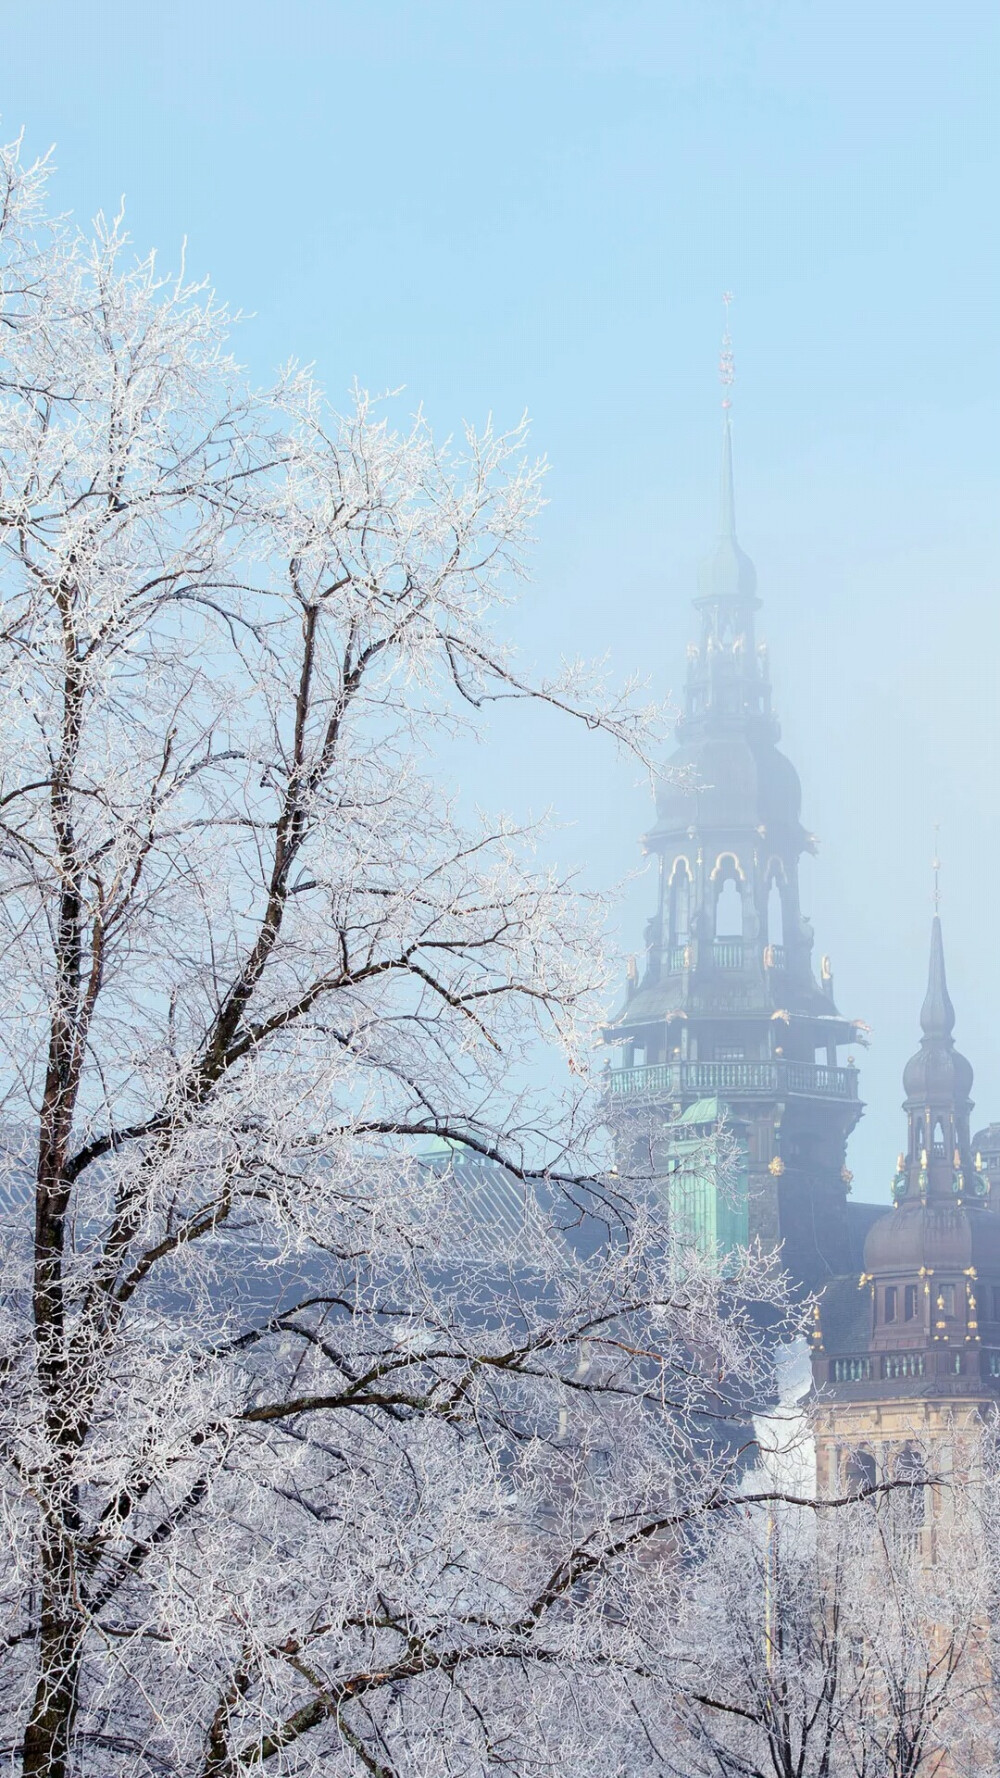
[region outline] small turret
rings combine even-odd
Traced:
[[[905,1066],[903,1079],[908,1127],[908,1147],[902,1168],[898,1169],[893,1189],[897,1201],[912,1198],[953,1200],[957,1197],[981,1195],[981,1178],[974,1166],[969,1129],[973,1072],[971,1065],[954,1046],[955,1011],[947,987],[941,921],[936,913],[932,925],[927,989],[920,1015],[922,1036],[919,1049]]]
[[[973,1069],[954,1045],[955,1011],[947,988],[941,920],[936,913],[932,925],[927,990],[921,1010],[922,1043],[904,1070],[909,1149],[899,1159],[892,1189],[896,1207],[873,1224],[864,1245],[864,1273],[873,1286],[875,1310],[873,1350],[885,1350],[902,1344],[927,1347],[978,1344],[983,1316],[977,1312],[976,1279],[990,1280],[989,1313],[993,1314],[992,1284],[1000,1279],[1000,1219],[984,1209],[987,1182],[972,1153],[969,1131]]]
[[[927,988],[920,1014],[921,1044],[904,1069],[907,1151],[899,1154],[892,1186],[894,1207],[871,1223],[865,1240],[860,1280],[840,1279],[820,1304],[821,1337],[813,1359],[817,1385],[853,1400],[997,1394],[1000,1384],[1000,1218],[986,1207],[987,1177],[971,1146],[969,1131],[973,1070],[954,1044],[955,1011],[948,991],[940,917],[935,913],[932,924]]]

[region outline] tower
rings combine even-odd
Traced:
[[[927,992],[921,1009],[921,1044],[903,1072],[908,1141],[892,1183],[894,1206],[868,1228],[861,1276],[835,1281],[823,1294],[817,1311],[813,1363],[817,1395],[815,1414],[820,1492],[837,1493],[845,1481],[891,1478],[901,1460],[940,1472],[959,1462],[964,1436],[970,1447],[981,1412],[1000,1397],[1000,1217],[987,1206],[988,1179],[969,1145],[972,1068],[953,1043],[954,1012],[947,988],[940,918],[934,915]]]
[[[780,732],[772,710],[767,649],[756,637],[757,575],[736,534],[731,409],[732,361],[727,331],[723,349],[723,417],[719,536],[700,572],[695,602],[699,633],[688,649],[688,670],[675,752],[656,793],[656,820],[644,843],[659,864],[657,907],[647,926],[644,965],[630,973],[627,997],[605,1037],[620,1048],[620,1066],[609,1073],[609,1095],[626,1142],[630,1117],[659,1120],[668,1157],[725,1113],[745,1156],[746,1233],[770,1246],[783,1242],[783,1263],[799,1286],[811,1289],[853,1265],[847,1205],[846,1141],[862,1112],[854,1063],[840,1051],[858,1037],[858,1026],[837,1013],[829,961],[823,958],[819,983],[812,968],[813,933],[799,901],[799,859],[816,844],[800,823],[800,780],[777,744]]]

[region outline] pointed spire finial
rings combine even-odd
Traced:
[[[724,419],[720,514],[720,535],[724,538],[736,541],[735,506],[730,415],[732,404],[731,390],[735,381],[734,355],[729,325],[729,314],[732,292],[723,292],[725,320],[719,363],[719,379],[723,390],[722,405]]]
[[[955,1013],[948,991],[945,972],[942,931],[939,915],[935,913],[932,924],[930,956],[927,991],[921,1011],[920,1019],[922,1030],[926,1036],[942,1039],[950,1038],[955,1024]]]
[[[932,867],[934,880],[933,885],[933,905],[935,917],[940,913],[940,874],[941,864],[939,843],[940,825],[936,823],[934,827],[934,856],[932,860]]]
[[[727,290],[722,297],[725,318],[719,365],[719,377],[723,390],[722,408],[727,413],[732,404],[730,392],[735,381],[735,369],[733,348],[729,325],[729,310],[734,296]]]

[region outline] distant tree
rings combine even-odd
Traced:
[[[995,1617],[995,1481],[983,1474],[977,1483],[924,1484],[891,1479],[878,1485],[885,1489],[834,1511],[752,1508],[732,1517],[689,1572],[689,1607],[677,1651],[677,1717],[682,1732],[664,1771],[732,1778],[949,1778],[961,1773],[986,1778],[995,1770],[990,1624]],[[933,1494],[934,1534],[923,1524]]]
[[[642,719],[575,668],[550,683],[526,679],[491,629],[539,504],[540,470],[523,459],[524,434],[467,433],[456,455],[435,445],[422,418],[397,433],[363,395],[339,417],[298,370],[262,396],[248,391],[226,353],[226,316],[205,292],[130,260],[120,224],[100,221],[90,239],[43,212],[44,174],[7,151],[0,185],[0,663],[0,887],[4,1178],[0,1430],[0,1741],[10,1768],[32,1778],[129,1775],[566,1773],[632,1770],[636,1753],[633,1688],[660,1672],[662,1608],[681,1572],[660,1553],[728,1498],[736,1406],[758,1386],[763,1352],[750,1307],[776,1294],[766,1263],[748,1254],[727,1271],[670,1249],[653,1167],[614,1170],[586,1060],[605,980],[598,905],[532,860],[533,831],[483,817],[463,821],[433,774],[437,740],[496,700],[537,700],[643,757]],[[532,1091],[528,1060],[539,1040],[563,1054],[572,1091]],[[470,1155],[508,1170],[475,1174]]]

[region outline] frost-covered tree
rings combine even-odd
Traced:
[[[688,1571],[687,1605],[676,1649],[677,1734],[662,1761],[664,1771],[688,1778],[957,1778],[958,1774],[987,1778],[997,1770],[991,1624],[996,1616],[996,1478],[991,1437],[976,1481],[885,1481],[857,1500],[830,1510],[763,1505],[729,1513]]]
[[[670,1250],[654,1179],[613,1168],[589,1069],[593,1020],[605,986],[598,906],[533,859],[533,831],[460,813],[437,781],[451,730],[497,700],[542,700],[561,719],[643,755],[642,719],[576,668],[537,684],[521,673],[495,629],[540,500],[522,433],[468,432],[457,451],[437,447],[420,417],[399,431],[362,395],[342,416],[294,369],[266,394],[251,392],[227,355],[225,315],[206,292],[133,259],[117,222],[85,234],[44,214],[44,174],[12,150],[2,158],[0,256],[0,859],[3,1218],[0,1439],[0,1744],[10,1769],[27,1775],[452,1774],[646,1770],[631,1698],[657,1672],[677,1541],[731,1486],[733,1405],[755,1388],[760,1346],[747,1305],[773,1294],[766,1266],[749,1255],[728,1274]],[[530,1057],[540,1043],[566,1058],[566,1093],[533,1090]]]

